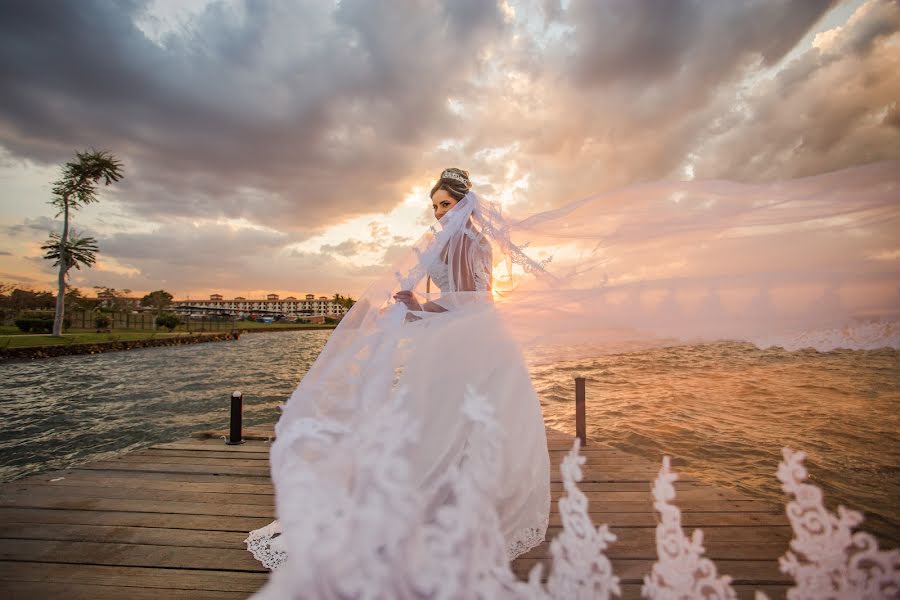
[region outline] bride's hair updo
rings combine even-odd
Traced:
[[[463,199],[470,189],[472,185],[469,179],[469,173],[464,170],[456,168],[448,168],[443,171],[438,181],[431,190],[430,197],[433,197],[436,192],[441,189],[446,190],[452,197],[458,201]]]

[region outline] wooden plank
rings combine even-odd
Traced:
[[[24,540],[0,538],[0,560],[16,560],[20,561],[125,566],[232,571],[267,572],[245,549],[206,548],[71,541]]]
[[[275,439],[274,426],[262,426],[244,427],[242,431],[242,436],[245,441],[269,441]],[[196,431],[191,433],[191,438],[221,440],[227,439],[230,433],[228,430],[208,430],[204,431]]]
[[[157,444],[150,447],[154,449],[165,449],[190,451],[195,450],[208,450],[215,449],[216,451],[237,454],[268,454],[272,444],[261,442],[247,442],[244,444],[232,446],[226,444],[220,440],[202,440],[188,439],[174,442]]]
[[[750,560],[767,560],[777,565],[777,559],[787,550],[787,544],[782,542],[759,543],[743,542],[738,545],[734,542],[714,542],[704,538],[705,556],[716,561],[725,560],[745,561]],[[618,541],[610,545],[604,553],[611,559],[646,559],[655,562],[657,555],[657,551],[654,536],[650,536],[639,542],[624,542]],[[549,545],[542,545],[521,556],[523,559],[542,558],[550,556]]]
[[[744,514],[759,512],[770,513],[778,509],[768,502],[735,500],[715,500],[711,501],[697,500],[682,500],[677,501],[677,505],[683,514],[694,512],[734,512]],[[591,513],[605,513],[650,512],[654,509],[651,501],[606,501],[602,499],[594,499],[588,507]],[[558,504],[551,504],[551,514],[559,511]]]
[[[133,471],[175,473],[198,473],[228,475],[240,475],[260,477],[268,477],[269,471],[267,466],[259,467],[241,467],[198,465],[173,465],[161,463],[134,463],[112,460],[114,461],[100,461],[80,466],[79,468],[85,470],[117,470]]]
[[[269,472],[267,467],[240,467],[201,465],[168,464],[152,463],[133,463],[118,461],[101,461],[80,466],[80,470],[128,471],[132,472],[155,473],[204,474],[223,476],[237,476],[268,477]],[[648,469],[643,471],[588,467],[583,469],[583,480],[587,482],[608,482],[615,481],[638,482],[652,482],[657,475],[657,471]],[[557,469],[553,469],[551,476],[551,481],[562,481]],[[696,480],[685,478],[678,481],[692,482]]]
[[[76,497],[122,498],[212,502],[236,502],[246,504],[272,505],[274,490],[271,485],[194,482],[175,482],[162,480],[131,478],[100,478],[68,477],[58,481],[23,484],[19,483],[10,484],[8,493],[31,494],[40,495],[67,494]],[[590,503],[615,501],[646,506],[648,510],[652,509],[650,491],[589,490],[584,493]],[[703,501],[709,503],[732,500],[749,501],[745,496],[723,493],[712,488],[705,487],[678,491],[678,503],[700,508],[694,502]],[[558,488],[551,490],[552,501],[557,503],[563,491]],[[781,510],[776,505],[763,504],[774,510]]]
[[[66,583],[154,589],[177,590],[198,590],[243,593],[243,597],[258,590],[268,579],[267,573],[250,573],[227,571],[106,566],[102,565],[82,565],[0,561],[0,581],[62,583]]]
[[[763,585],[759,586],[751,585],[732,585],[738,599],[741,600],[755,600],[757,590],[766,594],[770,600],[782,600],[786,598],[786,593],[790,586],[784,585]],[[642,597],[640,592],[642,585],[634,583],[620,584],[620,589],[622,593],[619,600],[640,600]]]
[[[145,512],[104,511],[96,510],[62,510],[31,508],[0,508],[0,523],[8,524],[17,523],[92,525],[129,526],[136,527],[186,529],[199,529],[210,531],[248,532],[266,525],[273,519],[269,516],[259,517],[244,517],[213,515],[174,514]]]
[[[13,497],[4,494],[0,499],[0,507],[35,508],[79,510],[117,511],[138,512],[151,512],[169,514],[213,515],[251,517],[270,517],[273,510],[268,506],[238,504],[220,504],[197,502],[162,502],[147,500],[91,498],[71,498],[59,497],[53,498],[38,496]]]
[[[8,600],[33,600],[37,598],[44,600],[58,599],[63,600],[121,600],[126,598],[130,600],[159,600],[159,591],[129,586],[116,586],[42,582],[0,582],[0,591]],[[165,595],[166,599],[183,600],[244,600],[247,596],[246,592],[235,592],[168,589]]]
[[[737,526],[748,527],[785,525],[788,521],[783,512],[767,512],[751,513],[729,512],[690,512],[682,515],[682,525],[686,528],[695,528],[700,527],[704,529],[720,526]],[[657,514],[649,512],[611,513],[600,513],[588,512],[595,525],[607,524],[613,527],[642,527],[655,526],[659,520]],[[559,513],[555,512],[550,515],[549,522],[550,526],[558,526],[562,525]]]
[[[116,458],[114,462],[133,464],[138,466],[145,463],[167,465],[192,465],[226,467],[230,469],[234,467],[250,467],[264,469],[268,469],[268,458],[255,458],[233,457],[229,458],[193,456],[188,457],[157,455],[148,456],[141,453],[135,453]]]
[[[726,493],[709,487],[703,487],[685,490],[678,490],[676,500],[679,504],[683,501],[689,502],[701,500],[710,502],[717,501],[747,501],[760,502],[743,495]],[[581,490],[589,501],[593,499],[610,501],[651,502],[652,496],[650,490],[640,491],[606,490]],[[552,497],[558,497],[562,495],[562,491],[551,490]]]
[[[82,479],[93,478],[133,478],[143,480],[157,480],[189,482],[242,483],[262,485],[271,485],[271,481],[267,473],[266,477],[241,475],[233,475],[226,473],[184,473],[161,471],[137,471],[117,469],[113,470],[78,468],[52,473],[52,477],[39,477],[47,483],[53,483],[52,479],[75,477]],[[30,483],[36,477],[19,480],[14,483]]]
[[[3,539],[15,539],[102,542],[167,546],[177,546],[245,549],[244,541],[247,532],[208,531],[203,530],[133,527],[102,525],[25,524],[6,523],[0,530]]]
[[[756,590],[767,594],[770,600],[782,600],[786,598],[786,593],[789,587],[788,585],[773,585],[732,585],[738,599],[741,600],[755,600]],[[621,592],[621,596],[615,596],[619,600],[640,600],[644,597],[641,594],[642,584],[634,583],[620,583],[619,587]],[[541,580],[546,582],[547,578],[545,573]]]
[[[138,500],[171,501],[205,503],[228,503],[249,504],[272,507],[274,499],[272,494],[221,493],[217,492],[166,490],[138,487],[132,488],[112,486],[74,486],[44,485],[42,486],[21,486],[3,495],[8,499],[15,499],[20,505],[30,498],[108,498],[112,499],[119,498]]]
[[[82,472],[57,481],[34,481],[17,485],[10,483],[10,490],[29,489],[34,487],[63,488],[82,486],[115,487],[126,489],[149,490],[175,490],[189,492],[203,492],[229,494],[229,499],[233,499],[232,494],[274,495],[274,490],[272,484],[257,484],[222,482],[217,481],[212,482],[172,481],[157,479],[115,476],[108,477],[104,476],[85,476]]]
[[[129,454],[133,456],[147,456],[178,457],[191,458],[189,457],[220,458],[227,459],[238,458],[242,460],[251,460],[268,461],[268,453],[261,452],[243,453],[238,456],[234,453],[225,451],[200,449],[192,450],[183,450],[152,447]]]
[[[260,516],[273,513],[271,495],[220,494],[201,492],[183,492],[160,490],[134,490],[111,487],[91,487],[49,488],[36,486],[24,491],[6,493],[0,499],[0,506],[15,507],[116,510],[110,506],[123,506],[122,510],[145,512],[166,512],[170,507],[172,512],[199,514],[226,514],[244,516]],[[732,512],[746,514],[757,512],[769,513],[775,510],[766,502],[723,500],[683,500],[677,504],[684,514],[695,512]],[[616,513],[645,513],[653,511],[651,501],[606,501],[595,497],[588,506],[591,514]],[[554,502],[551,506],[551,515],[558,512],[558,505]]]
[[[788,545],[792,537],[792,529],[788,526],[770,526],[751,527],[730,526],[710,527],[704,530],[704,545],[707,540],[715,542],[727,542],[737,544],[746,542],[751,543],[777,543],[782,545],[782,552],[788,550]],[[622,527],[614,526],[610,529],[617,537],[615,544],[624,543],[634,543],[648,539],[655,539],[655,527]],[[562,526],[552,526],[548,528],[547,537],[548,541],[562,531]],[[687,528],[688,535],[691,528]]]
[[[734,584],[759,585],[779,585],[792,584],[793,580],[779,571],[778,563],[770,560],[721,560],[716,562],[718,573],[730,575]],[[650,559],[611,559],[613,570],[623,583],[642,583],[644,575],[649,574],[655,561]],[[525,558],[520,558],[512,562],[512,569],[519,577],[526,577],[530,569],[539,562],[545,564],[544,572],[546,573],[548,564],[545,559]]]
[[[116,486],[132,488],[163,489],[236,493],[273,494],[272,483],[262,478],[209,476],[198,482],[199,476],[176,474],[170,477],[157,473],[73,469],[63,472],[53,472],[54,477],[37,476],[19,480],[8,485],[15,486],[35,485],[58,486],[81,485]],[[650,485],[645,482],[616,482],[580,482],[579,487],[589,498],[593,498],[595,493],[632,492],[632,496],[617,496],[621,499],[641,499],[650,497]],[[736,491],[715,488],[699,483],[685,483],[678,481],[678,498],[704,497],[724,499],[745,500],[750,498]],[[555,499],[563,492],[562,482],[552,482],[550,488]]]
[[[645,482],[586,482],[582,481],[577,485],[582,492],[599,491],[632,491],[651,494],[651,485]],[[679,494],[682,490],[714,490],[718,493],[727,495],[730,493],[740,494],[729,489],[721,488],[711,488],[709,484],[696,481],[692,482],[684,482],[680,480],[676,483]],[[551,492],[560,492],[564,489],[562,482],[551,482]]]

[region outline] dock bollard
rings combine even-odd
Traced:
[[[242,401],[243,399],[241,391],[234,391],[231,397],[230,414],[230,433],[229,437],[226,441],[226,445],[236,445],[244,443],[242,435]]]
[[[581,441],[581,447],[587,447],[585,410],[585,378],[578,375],[575,379],[576,395],[575,405],[576,411],[576,435]]]

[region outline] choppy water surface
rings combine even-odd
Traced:
[[[782,446],[805,450],[812,481],[824,489],[830,507],[839,502],[866,512],[866,528],[897,545],[900,533],[900,352],[889,350],[831,353],[764,351],[742,344],[717,344],[616,355],[533,368],[533,377],[548,425],[574,432],[574,375],[588,377],[587,409],[589,437],[657,461],[663,453],[688,459],[680,472],[782,503],[784,498],[775,474]],[[0,479],[5,480],[113,455],[131,449],[187,436],[191,431],[227,426],[229,393],[237,389],[245,393],[245,424],[258,424],[277,420],[278,410],[324,345],[327,330],[243,335],[239,341],[60,358],[0,366]]]
[[[778,349],[760,350],[750,345],[723,343],[699,346],[661,349],[534,368],[533,377],[549,425],[574,433],[574,375],[587,377],[586,405],[588,437],[658,462],[663,453],[686,458],[687,466],[677,470],[722,486],[736,488],[754,496],[782,502],[786,499],[775,476],[783,446],[806,451],[810,480],[824,490],[829,508],[839,503],[868,513],[866,528],[897,545],[900,540],[900,353],[894,350],[817,352],[812,350],[789,353]]]
[[[231,393],[237,389],[244,393],[244,426],[274,422],[279,416],[278,405],[284,402],[321,350],[330,330],[242,335],[240,340],[47,359],[28,363],[0,364],[0,480],[7,480],[33,472],[65,467],[74,463],[100,459],[130,449],[187,437],[192,431],[227,427]]]

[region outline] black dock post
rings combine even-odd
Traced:
[[[226,441],[226,445],[236,445],[244,443],[242,435],[242,401],[243,399],[241,391],[234,391],[231,397],[230,414],[230,433],[229,437]]]
[[[585,378],[580,376],[575,377],[576,391],[576,435],[581,441],[581,447],[587,447],[585,408]]]

